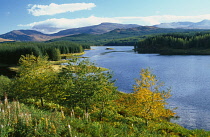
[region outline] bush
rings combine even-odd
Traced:
[[[11,81],[8,77],[1,75],[0,78],[0,98],[4,97],[4,93],[6,93],[7,92],[9,87],[10,87]]]

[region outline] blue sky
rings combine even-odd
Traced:
[[[210,0],[1,0],[0,11],[1,20],[0,23],[0,34],[2,34],[13,30],[26,29],[32,29],[46,33],[54,33],[65,29],[74,28],[99,24],[103,22],[109,22],[126,24],[153,25],[161,23],[173,22],[182,21],[187,21],[198,22],[204,19],[210,19]]]

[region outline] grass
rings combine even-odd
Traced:
[[[0,38],[0,42],[14,42],[14,40],[6,39]]]
[[[85,57],[78,57],[85,54],[85,52],[81,52],[83,53],[73,53],[65,54],[61,54],[61,58],[63,59],[76,58],[87,58]]]
[[[95,120],[97,115],[93,113],[85,113],[83,112],[78,115],[78,108],[67,112],[64,112],[60,106],[51,105],[51,109],[46,110],[40,109],[33,105],[26,105],[21,103],[17,101],[8,102],[7,97],[5,97],[4,101],[0,103],[0,137],[12,137],[21,136],[28,137],[33,136],[37,137],[41,136],[48,137],[54,136],[53,137],[106,137],[141,137],[139,136],[148,137],[206,137],[210,136],[210,132],[202,130],[188,130],[176,124],[171,123],[166,121],[149,121],[149,125],[145,125],[144,120],[135,116],[127,117],[117,114],[113,116],[112,115],[108,116],[102,121]],[[110,109],[106,111],[111,111]]]

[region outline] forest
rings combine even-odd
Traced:
[[[74,58],[70,59],[67,65],[58,71],[53,68],[46,57],[37,57],[33,55],[21,56],[19,63],[19,70],[17,76],[11,79],[5,76],[0,76],[0,96],[2,100],[0,104],[0,136],[5,136],[13,137],[22,136],[26,137],[33,136],[78,137],[123,137],[158,136],[156,137],[181,136],[181,137],[200,136],[204,137],[210,135],[210,132],[202,130],[189,130],[168,121],[175,116],[174,110],[166,107],[167,99],[171,97],[170,90],[165,88],[161,81],[159,81],[149,68],[140,70],[140,76],[136,81],[136,85],[133,85],[133,93],[125,93],[118,91],[114,84],[110,71],[103,71],[94,64],[88,60]]]
[[[56,42],[45,43],[37,42],[16,42],[0,43],[0,64],[17,64],[21,55],[33,54],[35,56],[48,56],[48,59],[51,60],[55,61],[60,59],[60,54],[77,53],[83,52],[85,48],[86,49],[90,49],[90,46],[88,45],[82,45],[75,43],[67,41],[60,41]]]
[[[173,54],[178,55],[210,55],[210,34],[207,30],[207,32],[203,31],[205,32],[201,32],[181,33],[175,33],[152,36],[138,42],[135,46],[135,50],[140,53],[156,53],[169,55]]]

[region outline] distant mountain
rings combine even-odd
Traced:
[[[202,20],[204,21],[196,22],[197,23],[191,22],[178,22],[166,23],[162,23],[158,25],[155,25],[155,27],[162,28],[171,28],[178,29],[176,28],[187,29],[210,29],[210,20]]]
[[[5,34],[0,35],[0,38],[9,39],[17,41],[44,41],[49,40],[54,38],[58,38],[59,37],[52,36],[45,34],[42,33],[34,30],[14,30]]]
[[[106,33],[113,30],[118,28],[120,29],[124,29],[138,27],[141,25],[131,24],[125,24],[109,23],[100,23],[102,24],[90,26],[78,28],[69,29],[58,32],[59,33],[52,34],[52,36],[70,35],[81,34],[83,33],[88,34],[101,34]]]
[[[32,30],[16,30],[9,32],[5,34],[0,35],[0,38],[9,39],[17,41],[46,41],[51,39],[58,38],[65,36],[80,34],[102,34],[113,30],[117,28],[129,28],[138,27],[141,25],[130,24],[126,24],[108,23],[100,23],[102,24],[92,26],[77,28],[64,30],[54,34],[45,34],[38,31]]]
[[[71,41],[82,44],[99,45],[107,45],[109,42],[109,45],[113,44],[113,45],[117,43],[120,39],[120,41],[125,41],[122,39],[127,38],[127,40],[128,42],[128,39],[133,39],[132,42],[133,43],[137,42],[141,39],[146,37],[149,35],[159,34],[166,33],[184,32],[188,32],[195,31],[197,30],[192,29],[178,29],[160,28],[152,26],[141,26],[139,27],[124,29],[116,29],[106,33],[98,35],[99,34],[83,34],[71,35],[64,37],[59,38],[50,40],[50,42],[57,41]],[[132,38],[134,37],[139,37],[137,38]],[[197,31],[201,31],[202,30],[198,30]],[[132,40],[129,40],[130,41]]]
[[[195,23],[189,27],[200,29],[210,29],[210,20],[203,20],[203,21]]]
[[[67,38],[63,38],[62,40],[67,39],[77,38],[82,36],[79,34],[87,34],[96,35],[100,34],[103,35],[98,37],[103,37],[103,39],[121,38],[145,35],[160,33],[180,32],[187,31],[184,29],[210,29],[210,20],[204,20],[202,21],[197,23],[189,22],[180,22],[168,23],[164,23],[154,26],[142,26],[134,24],[127,24],[107,23],[102,23],[98,25],[89,26],[85,27],[69,29],[61,31],[57,33],[51,34],[46,34],[33,30],[16,30],[0,35],[0,38],[13,40],[18,41],[47,41],[52,39],[64,37],[68,36]],[[90,38],[92,36],[87,36],[81,35],[84,37],[88,37]],[[99,39],[94,39],[95,41]],[[75,35],[77,36],[72,36]]]

